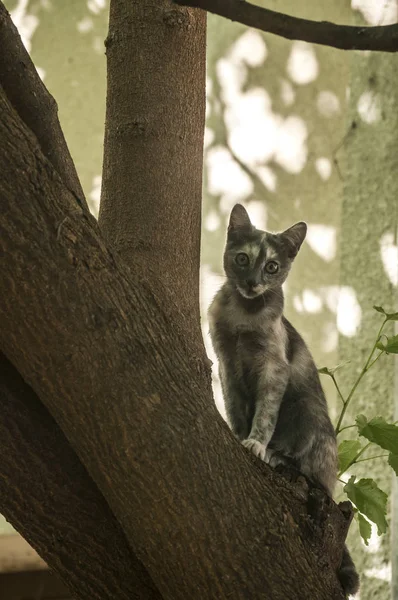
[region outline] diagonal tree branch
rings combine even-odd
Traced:
[[[244,0],[173,0],[175,4],[199,8],[240,23],[255,28],[292,40],[299,40],[332,47],[344,50],[368,50],[390,52],[398,52],[398,24],[382,26],[364,27],[338,25],[326,21],[318,22],[291,16],[271,10],[249,3]]]
[[[66,186],[73,194],[78,204],[89,215],[89,209],[58,119],[58,108],[56,102],[41,80],[28,53],[23,44],[19,34],[2,2],[0,0],[0,82],[9,100],[27,126],[37,137],[43,153],[52,164]]]
[[[51,566],[70,589],[76,600],[161,600],[160,595],[142,564],[135,556],[129,547],[119,524],[58,426],[35,394],[7,359],[3,357],[0,363],[0,511]]]

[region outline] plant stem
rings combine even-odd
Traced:
[[[357,463],[366,461],[374,459],[387,457],[390,455],[388,454],[379,454],[381,455],[377,455],[373,456],[358,460],[354,461]]]
[[[381,351],[376,358],[372,361],[368,367],[368,370],[373,366],[384,352],[385,351]]]
[[[343,403],[343,406],[346,402],[344,397],[342,394],[336,379],[333,373],[331,376],[331,377],[333,381],[339,396]]]
[[[340,428],[339,433],[340,433],[345,430],[351,428],[353,428],[357,426],[356,424],[352,424],[352,425],[345,426]]]
[[[382,350],[375,360],[371,363],[376,347],[381,335],[383,328],[387,321],[387,317],[383,322],[379,330],[376,340],[368,357],[368,358],[347,398],[344,402],[343,406],[338,422],[336,426],[336,435],[340,434],[340,427],[344,417],[345,413],[354,393],[358,386],[361,380],[365,374],[384,352]]]
[[[340,476],[345,473],[350,467],[351,466],[358,461],[358,459],[365,451],[370,446],[372,442],[370,442],[364,446],[350,462],[343,471],[339,472],[338,477],[342,477]]]
[[[365,372],[370,368],[369,365],[370,362],[376,349],[376,346],[380,339],[382,331],[384,327],[388,320],[386,317],[385,319],[381,325],[375,342],[371,352],[366,363],[364,368]],[[382,355],[383,351],[381,351]]]

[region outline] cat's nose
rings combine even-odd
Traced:
[[[252,288],[256,287],[257,283],[255,279],[247,279],[246,282],[248,287]]]

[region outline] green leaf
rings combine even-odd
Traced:
[[[384,314],[385,316],[386,314],[386,313],[383,307],[374,305],[373,308],[380,313]]]
[[[388,464],[392,467],[398,477],[398,455],[396,454],[390,453],[389,456],[388,460]]]
[[[318,369],[318,373],[330,375],[332,374],[330,370],[326,367],[321,367],[323,368]]]
[[[340,473],[345,472],[348,467],[352,461],[361,449],[361,444],[359,440],[345,440],[340,443],[338,448],[338,452],[339,470]]]
[[[382,341],[377,342],[376,347],[381,350],[386,351],[384,352],[389,353],[398,354],[398,335],[397,335],[390,337],[386,337],[387,341],[385,343],[381,342]]]
[[[396,425],[387,423],[383,417],[375,417],[368,422],[364,415],[358,415],[356,422],[359,434],[384,449],[395,455],[398,455],[398,426]]]
[[[362,414],[361,414],[356,417],[356,422],[358,429],[359,434],[360,432],[360,430],[367,425],[368,421],[366,416]]]
[[[360,512],[364,514],[368,519],[377,525],[379,535],[386,532],[387,526],[386,516],[387,494],[378,488],[375,482],[371,479],[362,479],[355,483],[355,476],[352,476],[344,487],[344,489],[349,499],[353,502]]]
[[[359,527],[360,534],[363,539],[366,546],[368,546],[368,544],[371,534],[371,524],[359,511],[356,516],[357,516]]]
[[[319,369],[318,370],[319,373],[326,374],[330,376],[333,376],[335,372],[342,368],[351,362],[352,361],[348,360],[341,363],[340,363],[334,367],[330,368],[326,367],[323,367]]]
[[[395,335],[395,336],[387,338],[387,342],[385,346],[387,354],[388,353],[392,353],[397,354],[398,352],[398,335]]]

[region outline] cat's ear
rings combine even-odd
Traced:
[[[248,214],[245,208],[240,204],[236,204],[233,208],[231,212],[228,229],[228,234],[234,231],[238,231],[244,229],[248,229],[252,230],[253,226],[252,225]]]
[[[299,222],[294,225],[283,232],[279,234],[280,237],[288,250],[288,256],[293,259],[297,254],[306,236],[307,230],[307,224],[304,222]]]

